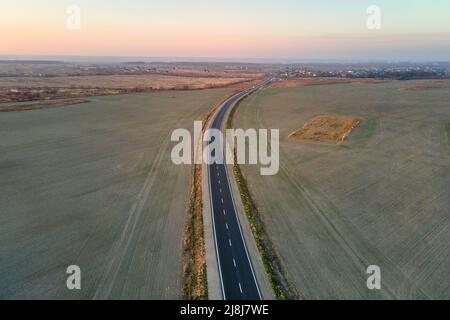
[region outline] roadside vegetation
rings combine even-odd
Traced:
[[[183,278],[182,299],[189,300],[206,300],[208,297],[208,291],[205,256],[205,249],[203,225],[202,204],[202,172],[201,165],[194,165],[189,208],[187,216],[187,221],[183,249]]]

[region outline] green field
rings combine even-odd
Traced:
[[[399,82],[378,84],[344,84],[289,88],[265,89],[243,101],[234,116],[233,126],[239,128],[280,128],[280,173],[275,176],[259,176],[259,166],[241,166],[270,237],[290,280],[305,299],[380,299],[417,298],[450,299],[450,145],[448,141],[450,112],[450,89],[403,90]],[[337,145],[287,139],[289,134],[298,129],[315,116],[329,113],[362,118],[361,124],[344,143]],[[370,265],[380,265],[382,289],[373,291],[366,289],[366,268]]]
[[[210,107],[228,93],[228,88],[197,91],[175,91],[117,96],[89,97],[90,103],[58,108],[0,114],[0,298],[59,298],[167,299],[180,297],[182,242],[190,188],[191,176],[189,166],[174,166],[170,158],[171,146],[170,135],[175,128],[192,129],[194,120],[201,120]],[[80,265],[82,291],[70,291],[66,289],[66,267],[73,264]]]

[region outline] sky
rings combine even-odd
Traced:
[[[312,60],[431,60],[450,61],[450,0],[444,0],[278,0],[122,0],[0,0],[0,55],[130,56],[143,57],[187,57],[238,58]],[[66,27],[70,16],[66,11],[71,4],[80,7],[80,29],[73,30]],[[380,7],[380,29],[368,29],[367,20],[372,17],[366,10],[371,4]]]

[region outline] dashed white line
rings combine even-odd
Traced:
[[[231,248],[232,245],[231,240],[229,238],[229,244]]]
[[[241,285],[241,283],[238,283],[240,292],[242,294],[243,293]]]
[[[220,193],[222,193],[222,189],[220,187]]]
[[[223,210],[223,214],[226,215],[226,212],[224,208]]]
[[[228,229],[228,224],[226,222],[226,228],[228,231],[229,227]]]
[[[233,259],[233,263],[235,268],[236,268],[236,262],[234,258]]]
[[[224,202],[224,201],[222,197],[221,199],[222,205]]]
[[[218,179],[218,183],[221,184],[220,179]]]

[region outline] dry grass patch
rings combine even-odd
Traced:
[[[290,134],[289,138],[327,142],[339,143],[344,141],[348,137],[352,130],[358,126],[361,120],[359,118],[350,116],[328,115],[320,115],[307,122],[302,128]]]
[[[100,75],[96,76],[69,76],[45,78],[33,77],[16,77],[0,78],[0,87],[5,88],[83,88],[141,88],[151,88],[155,90],[194,89],[202,89],[214,87],[220,87],[229,85],[252,79],[253,78],[229,77],[195,77],[164,75]]]
[[[246,87],[259,81],[251,78],[227,77],[199,77],[160,75],[108,75],[106,76],[70,76],[46,78],[28,77],[14,77],[0,78],[0,103],[33,101],[38,100],[64,98],[70,98],[135,93],[166,90],[197,90],[228,87],[233,88]]]
[[[188,300],[206,300],[208,296],[207,280],[205,254],[205,248],[203,228],[202,203],[202,193],[201,188],[202,174],[200,165],[194,165],[193,179],[191,187],[191,192],[190,203],[187,218],[187,224],[185,232],[183,247],[183,267],[182,275],[183,279],[182,298]]]

